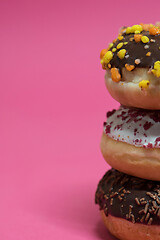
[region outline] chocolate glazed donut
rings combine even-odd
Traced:
[[[107,217],[109,213],[111,215],[116,217],[123,218],[134,223],[149,224],[156,225],[160,225],[160,182],[156,181],[147,180],[131,176],[120,172],[114,169],[112,169],[107,172],[99,183],[96,193],[95,202],[100,205],[100,210],[104,210]]]
[[[150,240],[154,239],[159,240],[160,238],[160,227],[159,229],[160,221],[160,182],[142,179],[125,174],[113,169],[112,169],[107,172],[99,183],[95,196],[95,202],[99,205],[103,219],[107,227],[111,233],[120,239],[126,240],[135,239],[134,237],[137,237],[137,239],[145,239]]]
[[[131,27],[123,28],[122,29],[117,39],[112,42],[107,49],[103,49],[100,56],[101,58],[102,68],[106,70],[106,74],[105,79],[106,86],[112,97],[122,104],[128,106],[137,107],[147,109],[160,109],[160,28],[151,24],[143,24],[139,25],[135,25]]]

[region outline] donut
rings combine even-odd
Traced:
[[[105,83],[108,90],[112,97],[123,105],[128,106],[147,109],[153,109],[160,110],[160,29],[159,25],[147,24],[142,24],[138,25],[134,25],[130,27],[123,27],[120,32],[117,38],[113,42],[109,44],[108,48],[102,50],[100,56],[101,60],[102,68],[106,70],[105,79]]]
[[[99,205],[99,206],[103,221],[108,229],[113,235],[122,240],[160,240],[160,182],[148,180],[143,179],[131,176],[120,172],[114,169],[110,169],[103,177],[100,181],[97,188],[95,196],[95,203]]]
[[[104,124],[104,128],[100,144],[102,155],[109,165],[118,170],[125,173],[138,177],[151,180],[155,180],[160,181],[160,110],[151,110],[139,109],[131,107],[120,106],[119,110],[115,110],[107,112],[107,120]]]

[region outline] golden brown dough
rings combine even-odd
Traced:
[[[134,225],[133,223],[121,218],[118,218],[110,215],[106,216],[104,213],[104,211],[101,211],[101,215],[105,225],[111,234],[121,240],[160,240],[160,227],[155,225],[146,225],[135,223]]]
[[[160,149],[150,148],[137,147],[133,145],[125,143],[120,141],[116,141],[107,136],[104,132],[102,136],[100,145],[102,154],[107,163],[114,168],[122,172],[138,177],[151,180],[155,180],[160,181]]]

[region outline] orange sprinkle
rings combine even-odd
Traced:
[[[115,82],[119,82],[121,80],[121,76],[118,69],[116,68],[111,68],[111,76],[113,81]]]
[[[102,69],[106,70],[106,68],[105,63],[102,63]]]
[[[114,43],[118,40],[116,39],[114,39],[113,42]]]
[[[100,54],[100,59],[102,59],[106,53],[107,51],[107,49],[103,49]]]
[[[149,31],[150,35],[156,35],[160,34],[160,30],[158,28],[154,27],[150,28]]]
[[[153,26],[150,24],[140,24],[142,27],[144,31],[149,31],[149,29]]]
[[[126,28],[127,27],[122,27],[120,30],[120,34],[123,34],[125,32]]]
[[[128,40],[133,41],[134,38],[132,37]]]
[[[147,52],[146,56],[151,56],[151,52]]]
[[[135,42],[140,42],[141,40],[142,35],[140,34],[135,34],[134,37]]]
[[[111,68],[111,64],[108,64],[108,68]]]
[[[135,67],[134,65],[125,64],[125,66],[128,71],[132,71]]]

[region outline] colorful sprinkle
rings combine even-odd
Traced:
[[[125,66],[128,71],[132,71],[135,67],[134,65],[125,64]]]
[[[102,60],[101,58],[100,63],[103,64],[104,62],[103,58]]]
[[[143,29],[141,25],[134,25],[131,27],[127,27],[126,32],[126,34],[134,33],[138,31],[138,33],[142,32]]]
[[[110,43],[109,45],[109,49],[113,47],[113,43]]]
[[[139,87],[142,89],[147,89],[149,86],[149,81],[147,80],[141,80],[143,81],[139,82]]]
[[[140,34],[135,34],[134,37],[135,42],[140,42],[141,40],[142,35]]]
[[[102,49],[102,50],[100,54],[100,59],[102,59],[103,58],[107,51],[107,49]]]
[[[149,47],[149,45],[145,45],[144,48],[144,49],[148,49]]]
[[[111,76],[113,81],[115,82],[119,82],[121,80],[121,76],[118,69],[116,68],[111,68]]]
[[[149,42],[149,38],[147,36],[143,36],[142,35],[141,40],[143,43],[148,43]]]
[[[114,48],[113,47],[112,52],[114,52],[118,49]]]
[[[150,36],[151,35],[156,35],[160,34],[160,30],[156,27],[153,27],[149,29]]]
[[[123,39],[123,36],[119,35],[121,36],[118,36],[118,39],[121,40]]]
[[[110,51],[109,51],[104,55],[103,59],[106,64],[108,64],[113,57],[113,53]]]
[[[151,52],[147,52],[146,56],[151,56]]]
[[[136,65],[140,64],[141,60],[140,62],[140,59],[135,59],[135,64],[138,64]]]
[[[117,49],[120,49],[123,45],[122,41],[121,44],[120,42],[117,46]]]
[[[126,53],[126,49],[121,49],[117,54],[120,59],[123,59],[124,58]]]
[[[153,68],[152,72],[156,77],[160,77],[160,61],[156,61],[154,64],[154,70]]]

